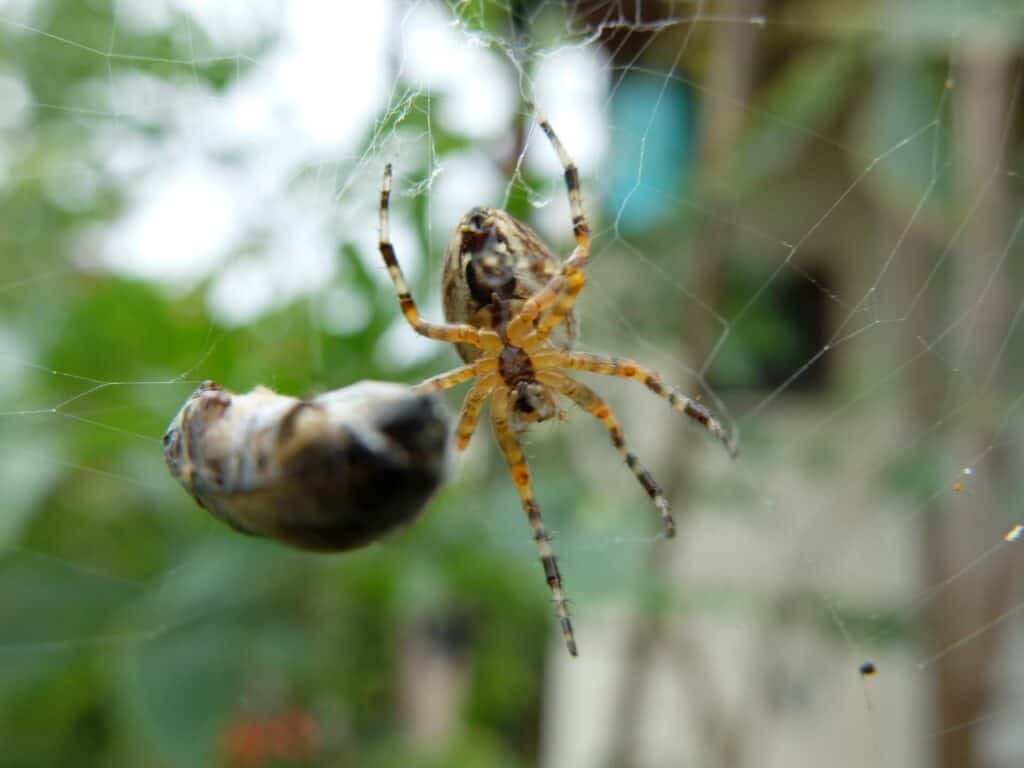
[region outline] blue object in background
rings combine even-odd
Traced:
[[[609,178],[604,204],[607,216],[617,222],[621,234],[639,233],[678,211],[678,197],[685,192],[690,180],[693,151],[695,106],[690,91],[683,83],[646,75],[625,77],[613,93],[610,106],[610,129],[611,147],[608,164]]]

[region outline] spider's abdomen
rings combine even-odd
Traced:
[[[492,330],[517,313],[524,302],[540,290],[550,279],[558,274],[561,267],[533,229],[503,210],[479,207],[468,211],[458,223],[446,251],[442,282],[443,309],[446,320],[453,323],[465,323]],[[565,320],[549,337],[551,345],[565,349],[570,348],[576,336],[576,318],[571,310]],[[479,350],[465,345],[456,345],[462,359],[469,363],[479,357]]]

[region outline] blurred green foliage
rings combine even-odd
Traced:
[[[144,283],[80,270],[72,255],[80,233],[119,214],[122,190],[106,187],[84,208],[70,210],[55,203],[44,182],[71,162],[98,162],[89,145],[105,120],[46,105],[75,105],[78,89],[107,79],[112,60],[65,41],[106,49],[114,10],[111,4],[51,1],[38,21],[48,34],[0,25],[0,71],[11,71],[28,84],[32,101],[30,122],[2,136],[16,152],[0,201],[0,325],[13,343],[0,362],[0,454],[9,486],[0,541],[0,735],[4,766],[195,766],[228,763],[226,736],[293,710],[312,714],[319,727],[317,758],[243,763],[253,765],[527,765],[535,751],[543,652],[550,619],[546,588],[536,569],[511,486],[494,501],[482,501],[479,488],[455,484],[441,493],[418,526],[366,550],[335,558],[294,553],[272,544],[239,536],[206,516],[170,478],[162,463],[160,437],[168,421],[200,379],[211,378],[239,392],[261,383],[287,393],[318,392],[370,377],[415,382],[454,359],[442,344],[433,359],[405,370],[383,369],[374,354],[380,335],[398,314],[393,294],[379,292],[351,250],[338,249],[352,288],[372,301],[373,315],[364,330],[339,339],[314,324],[305,299],[236,330],[215,326],[204,309],[203,286],[179,296]],[[399,704],[399,647],[420,616],[463,615],[469,639],[450,650],[472,666],[464,728],[448,752],[418,763],[403,745]],[[116,47],[146,57],[187,58],[180,35],[132,35],[121,30]],[[237,75],[235,65],[214,64],[186,70],[214,89]],[[149,72],[180,78],[183,66],[147,63]],[[427,113],[411,109],[404,126],[426,131]],[[432,133],[442,153],[459,142],[434,128]],[[425,238],[425,210],[421,203],[415,213]],[[427,275],[418,291],[426,291],[437,276]]]

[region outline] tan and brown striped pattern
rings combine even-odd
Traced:
[[[558,411],[554,401],[556,393],[567,397],[602,423],[612,442],[659,512],[666,536],[673,537],[675,529],[668,502],[656,481],[627,446],[625,434],[606,402],[595,392],[560,371],[569,369],[635,379],[710,432],[735,456],[736,446],[707,408],[663,383],[658,374],[628,359],[571,352],[576,335],[575,303],[587,281],[584,270],[590,257],[590,231],[583,208],[578,170],[547,120],[538,114],[538,120],[563,165],[576,247],[561,266],[534,231],[505,211],[484,207],[473,207],[458,223],[446,251],[442,281],[442,297],[446,324],[430,324],[420,317],[400,268],[388,234],[388,210],[392,168],[386,167],[381,193],[380,250],[397,292],[403,313],[414,331],[431,338],[452,342],[467,365],[425,380],[418,388],[422,391],[439,391],[478,378],[464,401],[456,433],[456,448],[465,450],[476,428],[484,402],[492,396],[491,417],[494,433],[510,471],[537,546],[567,648],[574,657],[577,649],[559,568],[531,486],[531,476],[517,435],[531,423],[554,418]]]
[[[569,197],[574,235],[578,245],[583,246],[589,242],[589,229],[583,209],[578,170],[562,143],[546,118],[538,110],[537,118],[540,125],[555,150],[564,169],[564,175]]]
[[[546,118],[538,112],[538,122],[554,148],[564,169],[564,176],[569,198],[573,229],[577,245],[573,252],[564,264],[559,277],[551,280],[546,286],[527,301],[509,327],[508,336],[513,343],[526,343],[527,334],[532,330],[531,341],[542,342],[570,315],[573,306],[586,281],[583,270],[589,260],[590,244],[589,226],[583,209],[578,170]]]
[[[482,407],[487,398],[501,382],[500,376],[496,374],[489,374],[478,380],[464,399],[456,432],[455,442],[457,450],[461,451],[466,449],[476,428]]]
[[[650,497],[661,517],[666,537],[671,538],[675,536],[675,526],[669,503],[662,490],[646,468],[641,463],[636,455],[628,448],[623,430],[611,410],[610,406],[595,392],[585,385],[561,373],[550,371],[543,371],[536,374],[539,380],[574,401],[578,406],[597,419],[604,425],[614,446],[619,452],[626,464]]]
[[[553,329],[557,327],[571,310],[586,281],[585,275],[581,269],[571,269],[566,268],[565,275],[566,285],[561,294],[557,296],[550,310],[540,318],[536,325],[536,329],[533,334],[535,338],[541,341],[545,340]]]
[[[570,654],[575,657],[578,653],[560,572],[538,504],[533,494],[529,469],[519,442],[512,430],[509,419],[509,401],[511,390],[502,385],[495,390],[491,408],[492,426],[498,443],[503,453],[521,500],[521,505],[530,525],[548,585],[551,591],[564,640]]]
[[[426,392],[442,391],[453,387],[486,373],[493,373],[497,371],[498,365],[497,359],[485,357],[474,363],[456,368],[451,371],[428,378],[415,387],[420,390]]]
[[[657,373],[630,359],[576,352],[553,352],[545,353],[545,361],[550,360],[553,367],[581,370],[611,376],[634,379],[643,383],[650,391],[667,400],[673,409],[686,415],[699,423],[722,443],[733,458],[739,453],[736,446],[719,422],[713,417],[707,408],[673,388],[665,384]],[[533,363],[537,365],[536,356]]]
[[[533,330],[533,322],[540,308],[527,318],[521,313],[535,302],[538,295],[547,294],[547,307],[558,296],[563,268],[532,229],[505,211],[479,206],[466,213],[456,226],[446,251],[442,276],[442,296],[445,319],[452,323],[466,323],[483,329],[497,329],[504,319],[494,313],[492,306],[480,302],[473,297],[465,273],[469,256],[463,249],[463,235],[474,218],[482,217],[487,226],[492,226],[505,246],[505,251],[499,255],[515,275],[515,292],[507,303],[507,314],[511,319],[508,336],[521,337]],[[576,336],[576,319],[570,308],[559,326],[550,332],[551,345],[566,349],[571,348]],[[481,352],[471,345],[459,344],[456,349],[465,362],[475,360]],[[521,327],[521,331],[513,332],[511,326]]]
[[[479,328],[466,324],[438,324],[430,323],[422,318],[412,297],[390,240],[389,225],[389,205],[392,175],[391,164],[386,164],[380,198],[379,227],[379,249],[397,293],[402,311],[412,328],[418,333],[432,339],[454,343],[466,344],[479,348],[485,346]]]

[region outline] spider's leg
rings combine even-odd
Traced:
[[[556,152],[563,168],[572,217],[573,232],[577,245],[573,252],[565,262],[560,273],[535,295],[525,302],[516,318],[509,324],[508,333],[511,342],[528,350],[535,348],[560,324],[573,305],[585,282],[583,270],[589,258],[590,248],[590,229],[584,212],[577,168],[548,121],[538,110],[537,120]],[[534,332],[534,321],[545,312],[549,312],[537,324]],[[529,342],[523,340],[530,331],[533,335]]]
[[[577,648],[557,560],[551,548],[548,534],[544,525],[539,506],[532,492],[529,470],[520,444],[509,424],[509,402],[510,390],[504,385],[495,390],[491,408],[492,425],[498,443],[503,453],[521,500],[521,504],[529,522],[548,584],[552,593],[563,636],[569,652],[573,657],[577,656]]]
[[[489,374],[476,381],[464,400],[458,424],[456,430],[456,446],[459,451],[465,450],[476,428],[482,407],[487,398],[501,382],[500,376],[496,374]]]
[[[524,302],[520,310],[507,326],[507,334],[510,343],[529,351],[537,348],[564,319],[587,280],[580,266],[573,263],[574,259],[581,250],[577,247],[570,259],[564,263],[560,272],[549,280],[540,290]]]
[[[494,332],[484,331],[467,324],[441,324],[428,322],[422,318],[412,297],[390,240],[389,227],[389,203],[391,187],[391,164],[386,164],[381,191],[379,222],[379,249],[397,293],[402,311],[410,325],[416,332],[429,338],[454,343],[463,343],[495,352],[500,351],[501,341]]]
[[[707,408],[673,388],[665,384],[659,374],[630,359],[558,350],[546,350],[533,355],[534,366],[540,368],[560,368],[586,371],[605,375],[632,379],[641,382],[651,391],[669,402],[672,408],[698,422],[724,445],[732,458],[736,457],[738,450],[734,442]]]
[[[572,308],[578,296],[585,284],[585,277],[582,271],[578,271],[569,278],[565,291],[559,295],[550,310],[541,316],[540,320],[536,323],[534,332],[524,340],[524,349],[532,349],[538,347],[564,320],[566,316]]]
[[[556,152],[564,170],[564,176],[569,198],[574,233],[578,246],[588,250],[589,242],[589,228],[583,208],[577,168],[545,116],[536,110],[537,120]]]
[[[497,360],[490,356],[481,358],[474,362],[426,379],[415,387],[425,392],[434,392],[449,389],[486,373],[494,373],[497,369]]]
[[[637,456],[628,449],[624,433],[609,406],[599,395],[588,387],[566,375],[555,371],[537,371],[536,377],[539,381],[571,399],[581,408],[600,421],[605,427],[612,442],[649,496],[660,514],[664,528],[666,537],[671,538],[675,536],[675,527],[668,501],[660,487],[648,471],[640,462]]]

